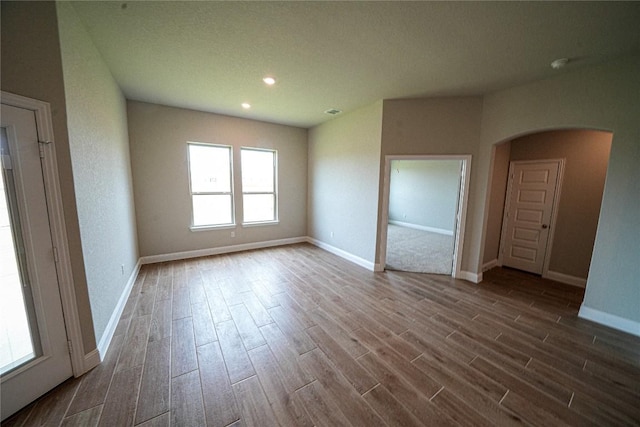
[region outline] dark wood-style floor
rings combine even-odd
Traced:
[[[7,426],[57,425],[154,426],[292,426],[463,425],[474,426],[517,425],[640,425],[640,339],[577,318],[576,314],[583,295],[582,290],[506,269],[491,270],[480,285],[445,277],[400,272],[372,273],[313,246],[306,244],[143,266],[103,363],[81,378],[68,381],[3,424]]]

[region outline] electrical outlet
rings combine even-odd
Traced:
[[[231,238],[235,238],[235,231],[231,231]]]
[[[330,237],[334,238],[332,237],[334,237],[334,233],[332,230],[330,233]]]
[[[124,275],[125,273],[124,266],[125,268],[124,264],[121,264],[121,274]]]

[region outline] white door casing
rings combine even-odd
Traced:
[[[33,360],[2,376],[1,392],[2,397],[1,420],[74,374],[78,376],[87,370],[73,286],[57,171],[50,110],[48,103],[2,92],[2,126],[6,129],[11,151],[11,172],[14,177],[24,242],[27,255],[27,269],[32,288],[39,338],[42,344],[41,353]]]
[[[502,231],[500,258],[501,265],[537,274],[543,274],[548,268],[552,233],[552,229],[555,225],[556,203],[558,197],[564,160],[544,160],[542,161],[515,161],[510,163],[509,177]]]

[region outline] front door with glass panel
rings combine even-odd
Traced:
[[[1,116],[1,151],[2,161],[0,185],[0,370],[1,416],[2,420],[73,375],[68,347],[48,214],[35,117],[34,111],[2,105]]]

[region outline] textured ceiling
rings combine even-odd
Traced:
[[[73,3],[126,98],[304,127],[310,127],[332,118],[323,112],[332,107],[347,112],[381,99],[432,96],[478,95],[550,76],[640,49],[640,2],[259,2],[154,2],[150,1],[106,2],[85,1]],[[551,70],[550,61],[567,56],[573,60],[563,70]],[[266,75],[277,77],[276,85],[268,88],[261,80]],[[241,102],[252,103],[251,110],[242,110]]]

